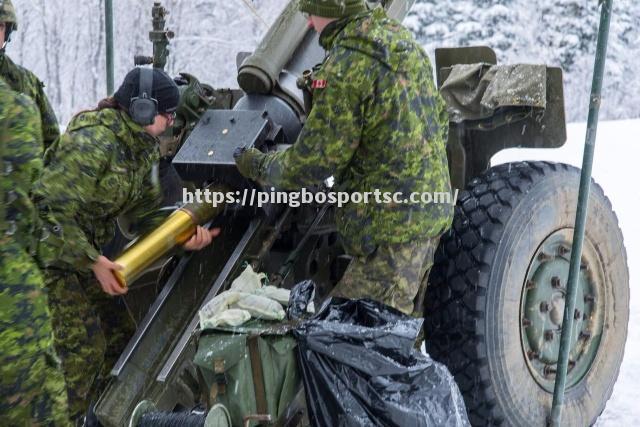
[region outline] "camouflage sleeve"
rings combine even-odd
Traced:
[[[3,209],[5,204],[14,205],[20,217],[15,219],[18,224],[33,226],[36,218],[35,209],[30,199],[31,189],[42,171],[42,160],[40,154],[42,135],[36,105],[26,96],[15,94],[15,102],[7,103],[3,102],[0,106],[0,117],[3,121],[2,125],[0,143],[2,143],[2,163],[3,169],[2,195],[9,195],[9,200],[3,201]],[[2,224],[6,226],[3,215]]]
[[[441,140],[444,141],[445,147],[449,138],[449,114],[447,110],[447,106],[445,101],[443,97],[439,95],[438,91],[438,95],[434,97],[436,104],[435,108],[437,112],[438,117],[438,121],[441,131]],[[423,58],[423,63],[425,63],[429,71],[429,75],[433,75],[433,70],[430,59],[424,51],[422,52]]]
[[[34,77],[36,79],[32,84],[34,85],[33,92],[36,96],[34,98],[38,106],[42,123],[42,130],[44,146],[43,145],[45,151],[60,135],[59,125],[54,111],[44,91],[44,84]]]
[[[303,187],[318,184],[331,176],[338,176],[348,164],[359,145],[363,122],[365,103],[362,97],[363,91],[358,89],[351,79],[347,77],[348,70],[341,70],[338,63],[328,59],[315,76],[318,83],[313,95],[313,107],[297,140],[292,147],[284,151],[267,155],[262,161],[258,174],[257,181],[266,186],[272,185],[279,188],[294,190]]]
[[[145,179],[143,185],[143,191],[142,195],[125,214],[129,218],[134,220],[133,232],[141,235],[151,231],[161,224],[168,215],[169,211],[163,210],[159,210],[162,205],[163,198],[161,188],[156,179],[150,174]]]
[[[92,127],[66,133],[58,141],[55,152],[47,151],[49,161],[35,190],[37,201],[47,213],[47,219],[61,230],[61,248],[57,248],[60,252],[63,262],[81,271],[88,271],[100,254],[74,219],[84,205],[103,195],[95,194],[96,184],[110,163],[112,154],[117,149],[112,132],[106,128]]]

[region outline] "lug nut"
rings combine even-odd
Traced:
[[[578,338],[586,340],[590,338],[591,337],[591,333],[587,331],[581,331]]]
[[[585,295],[584,298],[584,302],[587,303],[591,303],[595,302],[595,297],[592,295]]]
[[[552,330],[546,330],[544,333],[544,339],[547,341],[552,341],[554,338],[554,334]]]
[[[588,266],[586,262],[582,261],[580,265],[580,270],[584,270],[582,271],[588,270]]]
[[[531,326],[532,322],[528,319],[527,318],[523,318],[522,323],[523,327],[526,327],[524,328]]]
[[[578,320],[579,319],[583,316],[582,315],[581,313],[577,308],[574,313],[574,319]]]
[[[547,377],[556,374],[557,371],[549,365],[545,365],[543,372],[544,376]]]
[[[544,301],[543,300],[540,304],[540,311],[544,313],[548,312],[549,310],[549,306],[548,302]]]
[[[558,255],[563,256],[567,254],[570,250],[567,247],[563,246],[559,246],[557,250]]]
[[[553,278],[552,276],[551,283],[552,287],[556,289],[561,287],[561,282],[559,277],[555,276]]]
[[[542,262],[543,262],[547,261],[551,259],[551,256],[550,256],[543,252],[541,252],[538,256],[538,260]]]
[[[527,353],[527,358],[531,360],[537,359],[539,355],[539,353],[532,350],[528,350]]]
[[[535,282],[531,280],[527,280],[525,284],[525,286],[526,290],[530,290],[535,288]]]

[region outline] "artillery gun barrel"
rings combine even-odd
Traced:
[[[205,223],[217,216],[225,208],[223,203],[215,205],[208,203],[189,203],[173,212],[160,226],[139,241],[135,243],[114,261],[123,267],[122,270],[113,272],[122,287],[126,287],[140,276],[151,265],[178,245],[185,244],[194,234],[197,226]]]
[[[299,56],[304,54],[300,47],[308,48],[303,42],[307,33],[311,30],[307,21],[298,9],[298,1],[290,1],[278,17],[253,53],[245,59],[239,68],[237,80],[241,89],[250,94],[270,94],[278,83],[284,69],[289,69],[288,64],[295,55]],[[387,0],[381,2],[390,17],[402,21],[409,11],[415,0]],[[321,62],[323,57],[319,57],[316,62]],[[309,67],[316,64],[312,62]]]
[[[291,1],[278,17],[252,55],[246,58],[239,68],[237,79],[240,87],[247,93],[268,94],[272,91],[284,67],[293,55],[309,28],[306,20],[298,10],[298,1]]]

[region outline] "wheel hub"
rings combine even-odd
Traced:
[[[536,382],[545,390],[552,393],[554,386],[565,305],[565,299],[573,231],[568,229],[562,229],[548,236],[539,247],[531,261],[523,288],[520,313],[521,321],[520,332],[522,348],[527,365]],[[587,373],[596,355],[600,342],[604,320],[604,298],[602,269],[595,250],[589,243],[585,241],[579,278],[567,378],[567,388],[576,385]]]

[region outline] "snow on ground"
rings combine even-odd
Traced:
[[[618,218],[624,237],[630,273],[630,313],[629,326],[624,358],[618,379],[611,397],[604,412],[596,424],[597,427],[627,425],[635,425],[640,418],[640,406],[637,401],[640,396],[640,289],[637,285],[640,269],[638,261],[640,254],[640,221],[638,216],[640,207],[640,193],[634,184],[640,177],[638,161],[640,157],[640,145],[636,139],[640,134],[640,120],[625,120],[621,121],[600,122],[598,129],[593,174],[593,178],[600,184],[611,201]],[[492,160],[493,164],[522,160],[551,160],[581,166],[586,129],[586,124],[569,124],[568,129],[568,142],[560,149],[511,149],[498,153]]]

